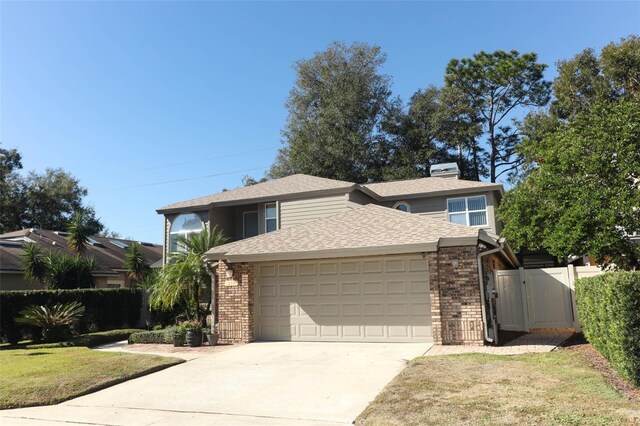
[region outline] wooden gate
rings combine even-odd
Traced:
[[[579,332],[580,327],[577,315],[574,284],[576,279],[600,274],[604,272],[596,267],[569,267],[509,270],[499,270],[494,272],[498,297],[496,306],[498,322],[501,329],[511,331],[528,331],[532,328],[573,328]]]

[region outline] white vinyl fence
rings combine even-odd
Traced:
[[[496,301],[497,317],[501,329],[509,331],[529,331],[536,328],[573,328],[580,332],[580,326],[577,315],[574,284],[576,279],[598,275],[604,272],[598,268],[589,266],[575,267],[571,265],[566,267],[531,269],[505,270],[498,270],[494,272],[494,280],[498,297]]]

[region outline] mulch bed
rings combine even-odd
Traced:
[[[562,344],[561,350],[569,350],[579,352],[591,367],[600,372],[605,378],[609,384],[619,391],[621,395],[632,401],[640,403],[640,389],[634,386],[626,380],[619,376],[617,372],[611,368],[607,360],[591,345],[586,340],[583,334],[575,334]]]

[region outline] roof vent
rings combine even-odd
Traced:
[[[459,169],[457,163],[446,163],[442,164],[438,164],[430,166],[430,177],[443,177],[448,178],[452,177],[457,179],[459,176]]]

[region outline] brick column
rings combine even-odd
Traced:
[[[253,329],[254,325],[254,282],[253,263],[227,263],[221,260],[216,270],[218,281],[218,315],[220,338],[221,343],[247,343],[253,341],[254,337]],[[226,274],[227,269],[233,270],[233,276],[229,279]]]
[[[430,281],[434,342],[442,344],[482,345],[484,340],[477,260],[477,248],[473,246],[462,246],[458,247],[440,247],[437,253],[429,253]]]

